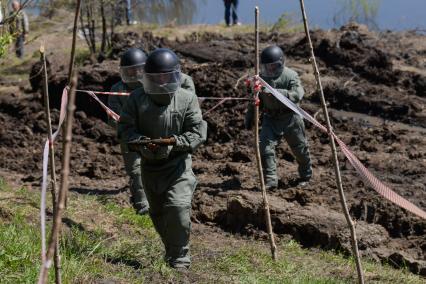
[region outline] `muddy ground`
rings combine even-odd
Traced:
[[[339,30],[312,32],[312,38],[319,61],[326,98],[330,105],[332,123],[337,134],[375,175],[404,197],[426,211],[426,37],[412,32],[393,32],[373,33],[362,26],[348,25]],[[199,180],[193,203],[193,221],[220,227],[224,230],[264,240],[266,236],[253,152],[253,134],[243,128],[243,119],[247,104],[239,102],[227,102],[205,117],[209,125],[208,142],[194,155],[194,170]],[[280,181],[278,190],[269,193],[273,226],[278,238],[290,235],[307,248],[335,249],[350,254],[349,239],[335,184],[327,136],[307,123],[307,133],[313,161],[314,179],[307,187],[301,188],[296,185],[297,165],[286,143],[281,143],[278,148]],[[249,34],[228,38],[215,34],[194,34],[181,41],[171,41],[155,37],[148,33],[141,35],[130,33],[116,36],[111,55],[100,63],[93,64],[89,62],[79,69],[79,89],[107,90],[120,78],[117,70],[119,53],[128,46],[142,46],[148,51],[158,46],[174,48],[182,59],[183,70],[194,78],[198,96],[247,96],[243,88],[233,89],[239,77],[253,70],[253,36]],[[377,260],[384,260],[397,267],[406,266],[414,273],[426,275],[426,222],[384,200],[373,190],[364,186],[349,163],[339,153],[344,186],[352,216],[355,220],[361,254]],[[126,180],[114,131],[104,122],[106,117],[98,105],[84,94],[78,94],[76,120],[74,127],[71,175],[71,191],[84,194],[102,194],[114,196],[115,200],[127,204]],[[1,173],[10,179],[19,178],[21,182],[38,190],[41,177],[41,160],[42,142],[46,135],[46,126],[41,97],[38,91],[40,81],[36,78],[32,83],[33,91],[12,89],[0,96],[0,139]],[[261,47],[274,42],[283,48],[287,56],[287,65],[299,72],[305,87],[306,95],[301,107],[313,114],[320,108],[307,48],[303,33],[261,35]],[[57,107],[66,79],[66,67],[52,64],[49,88],[52,96],[51,104]],[[202,109],[206,110],[213,106],[214,102],[202,102]],[[58,111],[52,110],[53,121],[57,123]]]

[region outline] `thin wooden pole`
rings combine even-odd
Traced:
[[[57,201],[56,199],[57,189],[57,185],[56,170],[55,161],[54,146],[52,142],[52,130],[50,112],[49,100],[48,79],[47,67],[45,53],[45,48],[43,44],[40,48],[41,57],[43,64],[44,75],[43,86],[44,99],[45,111],[46,119],[48,127],[48,133],[50,158],[50,171],[52,188],[51,189],[52,201],[53,213],[54,217],[56,213],[56,205]],[[55,245],[54,259],[55,279],[55,284],[61,284],[61,268],[59,248],[59,238]]]
[[[68,81],[68,86],[71,82],[71,78],[73,78],[74,67],[75,55],[76,40],[78,24],[78,20],[81,7],[81,0],[77,0],[77,4],[75,14],[73,30],[73,34],[72,45],[70,62],[69,66]]]
[[[46,284],[48,277],[48,270],[50,267],[56,244],[59,240],[62,221],[62,214],[64,210],[66,202],[68,190],[68,182],[69,170],[70,154],[72,131],[72,126],[75,108],[75,92],[77,84],[77,78],[74,74],[75,48],[76,44],[77,24],[81,6],[81,0],[77,0],[77,4],[75,13],[71,54],[68,78],[68,86],[70,86],[70,90],[68,100],[65,125],[63,129],[64,140],[63,143],[63,151],[61,175],[61,185],[57,200],[53,222],[52,229],[46,254],[46,261],[42,266],[39,277],[38,284]]]
[[[263,174],[261,158],[259,144],[259,105],[257,102],[257,98],[256,96],[255,111],[255,125],[254,123],[256,156],[257,165],[262,193],[265,216],[266,225],[270,244],[271,252],[273,260],[277,260],[277,248],[275,243],[271,220],[269,205]],[[255,64],[255,73],[257,77],[259,74],[259,12],[259,8],[255,6],[255,55],[256,59]]]
[[[351,235],[351,241],[353,253],[355,258],[358,276],[358,283],[363,284],[364,282],[364,277],[360,258],[358,249],[356,233],[354,223],[351,218],[349,212],[345,196],[343,189],[336,148],[334,139],[332,133],[332,129],[330,121],[329,116],[322,85],[319,70],[316,61],[312,43],[310,36],[305,8],[304,4],[304,0],[300,0],[300,3],[303,17],[304,27],[310,50],[311,55],[310,59],[313,67],[314,74],[316,79],[317,85],[318,90],[319,90],[322,108],[325,119],[328,132],[330,140],[330,144],[332,152],[333,157],[333,161],[336,178],[336,184],[338,188],[341,204]]]
[[[68,190],[68,182],[70,158],[70,153],[71,145],[73,116],[75,109],[75,94],[77,79],[74,75],[71,85],[67,107],[67,116],[65,126],[65,131],[66,135],[64,141],[63,157],[61,175],[61,183],[56,210],[56,214],[53,221],[52,232],[49,241],[46,257],[46,263],[43,265],[39,280],[39,284],[43,284],[47,282],[48,270],[51,264],[55,246],[60,234],[62,221],[62,214],[64,210],[66,198]]]

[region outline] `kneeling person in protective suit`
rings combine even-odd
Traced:
[[[260,148],[266,187],[270,189],[278,187],[277,166],[275,148],[283,136],[288,144],[298,163],[299,181],[300,186],[305,184],[312,178],[312,169],[310,155],[308,145],[305,134],[305,129],[303,119],[283,104],[271,94],[264,91],[259,94],[260,102],[263,113],[263,120],[260,135]],[[260,76],[272,87],[292,101],[297,104],[303,99],[304,91],[297,73],[284,65],[285,60],[283,51],[277,46],[269,46],[262,51],[261,56],[261,69]],[[245,125],[246,129],[251,129],[254,121],[254,106],[250,105],[245,118]]]
[[[169,265],[175,268],[188,268],[190,264],[189,241],[191,225],[190,219],[192,198],[197,182],[192,170],[192,162],[191,153],[201,145],[206,140],[207,130],[207,124],[203,119],[196,94],[180,87],[181,83],[181,76],[179,60],[175,53],[168,49],[161,48],[154,51],[148,56],[144,70],[143,87],[132,92],[121,113],[118,129],[118,134],[121,140],[141,155],[141,168],[143,184],[150,206],[149,213],[156,229],[160,236],[165,247],[165,259]]]
[[[129,48],[120,56],[120,69],[121,81],[112,86],[111,92],[131,92],[138,88],[142,87],[143,73],[144,66],[147,56],[140,48]],[[142,215],[148,213],[149,205],[145,195],[141,178],[140,162],[140,158],[137,153],[129,151],[126,143],[120,143],[121,150],[125,166],[126,172],[130,179],[129,184],[131,192],[131,202],[137,213]],[[108,97],[108,102],[109,106],[115,113],[120,114],[121,111],[128,98],[127,96],[117,96],[113,95]],[[186,74],[182,74],[181,87],[195,93],[195,87],[192,78]],[[109,123],[115,129],[118,123],[110,118]]]

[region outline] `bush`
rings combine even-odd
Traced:
[[[4,57],[4,56],[6,53],[10,44],[12,43],[14,38],[11,34],[7,33],[0,36],[0,58]]]

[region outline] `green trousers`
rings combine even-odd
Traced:
[[[157,171],[147,170],[142,167],[142,176],[145,190],[150,206],[150,215],[156,230],[159,234],[165,247],[165,260],[173,267],[189,267],[191,261],[190,257],[189,244],[191,225],[191,205],[193,195],[197,182],[191,168],[184,165],[189,161],[181,161],[178,166]]]
[[[132,205],[137,212],[141,210],[145,209],[149,206],[144,190],[142,182],[141,173],[141,161],[140,157],[137,153],[133,152],[122,151],[122,155],[124,162],[126,172],[129,177],[129,184],[131,195],[131,201]]]
[[[265,181],[265,185],[276,187],[278,183],[277,166],[275,149],[282,136],[286,140],[298,164],[298,170],[300,178],[308,178],[312,176],[312,169],[310,155],[308,145],[305,134],[305,128],[303,120],[300,116],[294,113],[288,113],[277,118],[273,118],[267,114],[264,115],[260,135],[260,148]]]

